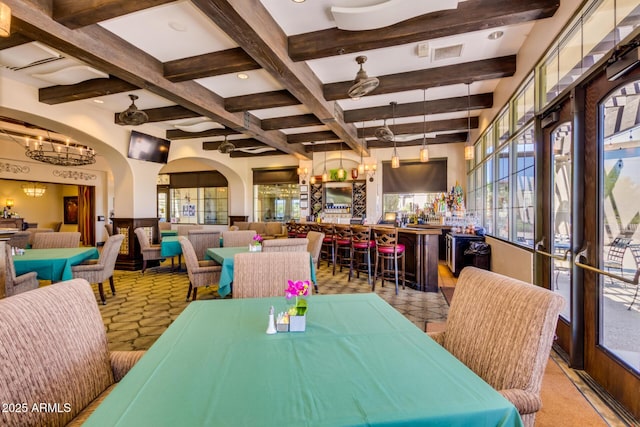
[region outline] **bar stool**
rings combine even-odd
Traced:
[[[380,262],[381,270],[382,285],[384,287],[385,273],[393,272],[395,277],[395,284],[396,296],[398,293],[398,260],[401,259],[402,263],[402,282],[403,290],[405,287],[405,245],[398,243],[398,233],[397,228],[378,227],[373,229],[376,245],[376,253],[372,291],[375,291],[375,285],[378,274],[378,265]],[[393,269],[388,265],[392,263]]]
[[[294,236],[297,238],[306,238],[307,234],[309,230],[309,226],[306,224],[298,224],[295,230],[296,235]]]
[[[335,237],[335,230],[333,224],[321,224],[321,229],[325,236],[322,243],[321,248],[321,253],[318,267],[320,266],[323,256],[327,261],[327,268],[330,264],[335,264],[335,247],[334,243]]]
[[[287,232],[287,237],[290,238],[295,238],[297,233],[296,234],[297,227],[297,223],[296,223],[292,221],[286,224]]]
[[[342,268],[346,265],[351,265],[351,240],[352,234],[350,225],[335,225],[335,253],[336,261],[333,267],[333,274],[335,275],[336,264],[340,265],[340,272],[342,272]],[[348,264],[344,263],[348,261]]]
[[[371,285],[371,249],[376,247],[375,240],[371,240],[371,230],[369,226],[353,225],[351,227],[352,236],[351,239],[351,260],[348,281],[351,281],[352,273],[355,265],[356,274],[359,279],[362,266],[366,265],[368,277],[368,284]]]

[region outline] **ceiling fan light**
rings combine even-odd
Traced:
[[[379,84],[379,79],[375,77],[368,77],[367,72],[363,68],[363,64],[366,62],[367,58],[366,56],[357,56],[356,61],[360,66],[360,68],[356,75],[354,83],[349,89],[347,93],[349,97],[356,99],[368,94],[377,88]]]

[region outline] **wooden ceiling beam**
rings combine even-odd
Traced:
[[[269,156],[284,155],[287,154],[279,150],[271,151],[267,151],[259,153],[248,153],[241,151],[240,151],[235,150],[230,153],[230,157],[233,158],[239,158],[256,157]]]
[[[440,67],[382,76],[378,76],[380,83],[378,87],[367,96],[391,93],[472,82],[513,76],[516,70],[516,55],[502,57]],[[348,98],[347,91],[353,85],[353,81],[344,81],[324,85],[324,95],[327,100],[338,100]]]
[[[304,145],[304,149],[309,153],[313,153],[338,151],[342,150],[343,152],[348,151],[354,151],[347,147],[343,144],[337,143],[324,143],[322,144],[313,144],[313,148],[311,144],[307,145]]]
[[[560,0],[514,0],[506,2],[502,0],[468,0],[459,3],[457,9],[439,11],[413,18],[394,25],[378,29],[365,31],[348,31],[335,28],[296,35],[288,37],[288,51],[292,61],[303,61],[359,52],[438,38],[476,31],[516,24],[549,17],[554,15],[560,4]],[[357,70],[354,64],[354,75]]]
[[[294,128],[312,126],[320,125],[324,124],[313,114],[304,114],[302,115],[295,115],[261,120],[261,125],[263,130],[287,129]]]
[[[138,0],[134,1],[124,0],[97,0],[89,1],[67,0],[53,0],[53,19],[71,29],[76,29],[137,11],[157,6],[175,1],[176,0]]]
[[[226,110],[233,113],[238,112],[251,111],[260,109],[273,108],[295,105],[299,105],[301,103],[297,99],[286,90],[281,90],[279,91],[273,91],[225,98],[224,103]]]
[[[215,137],[220,136],[240,134],[240,133],[234,130],[229,128],[223,129],[213,129],[200,132],[189,132],[177,129],[167,130],[166,134],[166,138],[172,140],[188,139],[208,137]]]
[[[97,69],[119,78],[133,85],[147,90],[194,112],[218,122],[225,126],[252,137],[299,158],[307,158],[306,153],[299,147],[288,144],[283,133],[275,131],[265,131],[261,129],[258,118],[249,114],[231,113],[225,110],[223,99],[212,91],[204,90],[202,86],[192,81],[175,83],[164,78],[162,62],[106,30],[98,25],[91,25],[73,30],[55,21],[33,3],[16,0],[5,0],[12,11],[12,17],[19,32],[33,39],[44,43]]]
[[[473,129],[478,128],[479,123],[479,119],[477,116],[471,117],[469,121],[465,118],[451,119],[447,120],[431,121],[426,122],[426,133],[449,131],[465,130],[466,131],[469,125]],[[395,135],[412,134],[423,134],[424,124],[421,122],[398,124],[394,126],[387,121],[387,125]],[[375,130],[381,126],[376,126],[374,127],[368,127],[363,130],[358,128],[358,134],[359,138],[375,137]]]
[[[305,133],[291,134],[287,135],[287,142],[290,144],[297,144],[305,142],[314,142],[334,140],[341,140],[333,131],[319,131],[317,132],[311,132]]]
[[[139,90],[139,87],[130,83],[115,77],[111,77],[107,79],[93,79],[70,85],[59,85],[42,88],[38,90],[39,101],[46,104],[51,105],[93,98],[130,91]],[[123,97],[123,106],[127,101]]]
[[[28,43],[33,40],[16,31],[12,25],[10,36],[8,37],[0,37],[0,50],[6,49]]]
[[[165,62],[163,65],[165,78],[173,82],[177,82],[191,80],[208,77],[257,69],[261,68],[242,48],[233,48],[217,52],[208,53],[191,57]]]
[[[176,104],[175,106],[162,107],[143,110],[149,117],[148,122],[159,122],[189,118],[201,117],[201,115]],[[114,113],[114,122],[120,125],[124,125],[119,118],[119,113]]]
[[[467,111],[470,104],[472,110],[491,108],[493,105],[493,93],[472,95],[469,100],[466,96],[433,100],[426,103],[426,114],[428,115],[463,111]],[[389,104],[384,106],[344,111],[345,122],[357,122],[385,119],[391,119],[393,110]],[[395,117],[406,117],[419,116],[423,115],[425,111],[425,107],[423,102],[414,102],[416,103],[397,104],[395,108]]]
[[[252,138],[245,139],[229,140],[236,148],[249,148],[266,147],[269,146],[257,140]],[[204,151],[210,151],[217,150],[224,141],[206,141],[201,144]]]
[[[194,4],[220,28],[226,33],[265,70],[306,107],[350,147],[368,156],[367,150],[362,148],[357,140],[355,126],[343,122],[342,111],[336,103],[329,103],[323,96],[322,83],[307,64],[293,62],[289,56],[287,48],[287,36],[260,2],[253,0],[191,0]]]
[[[467,142],[467,132],[461,132],[463,133],[446,134],[438,135],[434,138],[427,138],[427,145]],[[366,141],[369,148],[393,148],[393,142],[385,142],[377,140]],[[421,137],[411,141],[396,142],[396,147],[406,147],[422,145],[422,139]]]

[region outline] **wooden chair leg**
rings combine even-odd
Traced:
[[[188,293],[186,299],[187,303],[189,301],[192,289],[193,288],[191,282],[189,284]]]
[[[101,282],[98,283],[98,288],[101,300],[103,305],[106,305],[106,299],[104,294],[103,283]]]
[[[192,301],[195,301],[197,298],[197,287],[194,287],[193,290],[193,297]]]
[[[146,269],[147,264],[147,260],[145,258],[143,261],[142,271],[141,272],[143,275]]]
[[[110,286],[112,293],[112,295],[116,296],[116,292],[115,289],[113,276],[110,276],[109,278]]]
[[[376,250],[375,259],[374,268],[372,286],[372,291],[375,291],[375,287],[377,276],[378,267],[379,259],[379,255],[377,251]]]

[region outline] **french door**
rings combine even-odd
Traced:
[[[539,199],[536,256],[536,279],[538,283],[563,296],[566,302],[557,327],[558,345],[568,353],[571,367],[585,371],[636,416],[640,416],[640,301],[638,281],[640,277],[640,127],[640,69],[630,76],[616,81],[608,81],[604,75],[598,76],[575,88],[570,95],[539,121],[542,138],[538,149]]]

